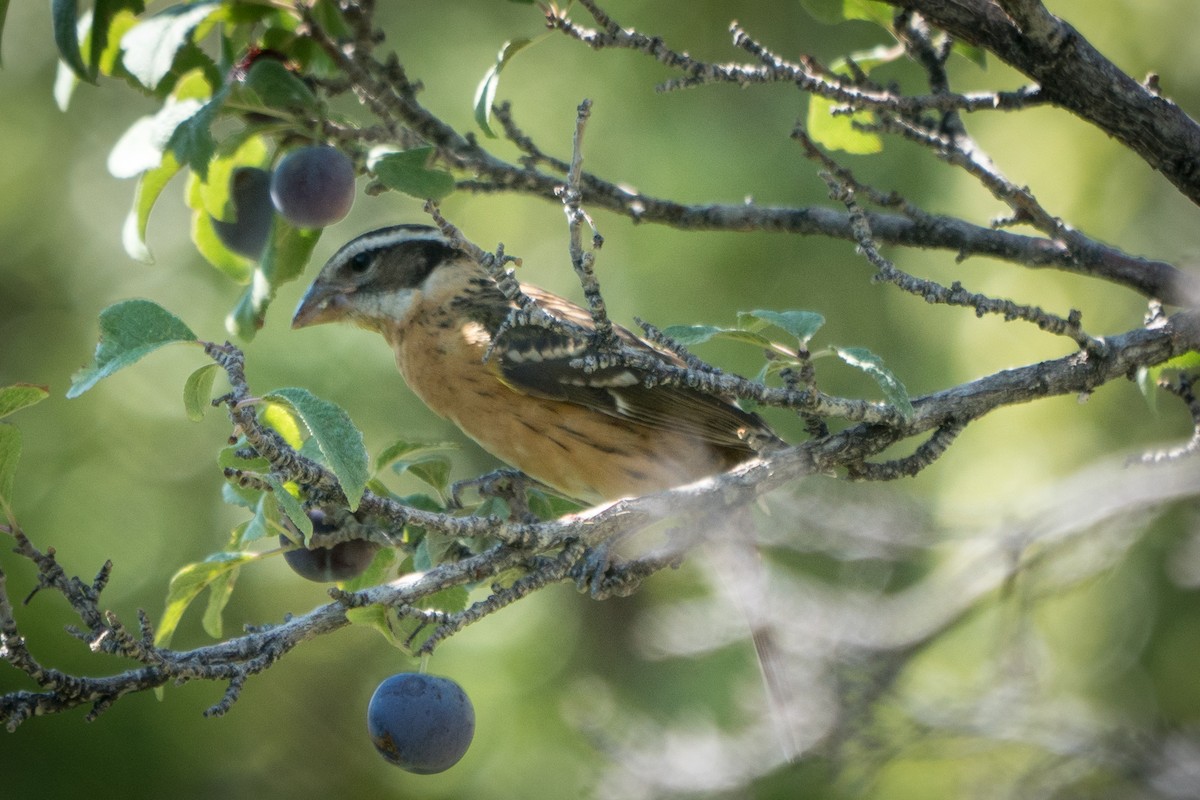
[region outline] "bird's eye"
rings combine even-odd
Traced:
[[[364,251],[356,254],[352,257],[348,263],[348,267],[352,272],[361,274],[369,268],[373,260],[369,252]]]

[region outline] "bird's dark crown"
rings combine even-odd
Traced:
[[[399,224],[369,231],[347,242],[329,260],[327,268],[332,266],[342,277],[366,279],[376,290],[387,290],[418,287],[438,265],[452,261],[459,251],[439,230],[431,226],[416,224]]]

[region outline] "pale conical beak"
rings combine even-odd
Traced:
[[[292,328],[296,329],[344,319],[350,307],[347,292],[341,287],[334,286],[317,281],[309,289],[295,311],[292,322]]]

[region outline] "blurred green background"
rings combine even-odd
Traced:
[[[365,703],[381,678],[414,666],[372,631],[351,629],[305,645],[248,686],[226,718],[201,718],[224,687],[197,684],[124,699],[90,725],[80,712],[30,721],[0,739],[0,782],[8,798],[79,796],[97,790],[126,797],[639,797],[609,772],[614,735],[685,721],[693,729],[734,725],[757,686],[752,652],[744,640],[695,658],[655,658],[646,630],[656,605],[707,591],[699,557],[680,571],[656,577],[635,597],[595,604],[567,586],[553,587],[463,632],[438,649],[430,668],[462,683],[478,710],[477,741],[460,766],[440,776],[412,777],[384,764],[365,738]],[[189,243],[181,180],[169,187],[150,222],[151,267],[130,261],[119,240],[133,185],[108,176],[106,155],[125,128],[156,106],[115,81],[78,89],[66,114],[51,99],[55,65],[47,3],[12,3],[4,33],[0,97],[0,381],[49,384],[52,398],[12,419],[25,434],[15,513],[38,546],[57,548],[65,568],[89,579],[107,558],[116,565],[104,602],[129,624],[140,607],[158,616],[168,579],[180,566],[221,548],[243,511],[222,504],[215,456],[229,432],[220,412],[195,425],[183,418],[182,383],[203,358],[187,349],[167,349],[72,401],[63,398],[71,375],[94,351],[97,312],[121,298],[148,297],[180,315],[202,338],[224,339],[223,319],[240,291],[200,259]],[[731,323],[737,310],[805,308],[829,320],[816,343],[866,347],[883,357],[915,396],[1009,367],[1066,354],[1068,344],[1031,328],[924,303],[870,280],[871,270],[846,242],[761,233],[686,233],[595,212],[605,243],[597,262],[610,311],[620,321]],[[586,96],[595,102],[585,145],[586,168],[654,195],[692,203],[828,204],[824,186],[788,134],[807,103],[791,86],[711,87],[663,95],[653,91],[668,71],[636,53],[594,51],[552,35],[508,64],[499,88],[519,124],[545,151],[568,157],[576,104]],[[1200,723],[1200,602],[1188,570],[1167,570],[1191,540],[1194,518],[1182,511],[1160,521],[1111,571],[1066,591],[1020,602],[1001,594],[912,664],[903,689],[922,708],[977,693],[1018,619],[1038,631],[1039,660],[1053,666],[1041,689],[1084,710],[1077,719],[1124,733]],[[1099,458],[1187,438],[1187,414],[1170,401],[1153,417],[1132,382],[1106,386],[1083,404],[1069,397],[1004,410],[971,427],[942,460],[917,478],[891,487],[829,487],[848,507],[920,505],[930,538],[967,536],[993,516],[1020,517],[1031,493]],[[1190,267],[1200,250],[1194,209],[1135,157],[1074,117],[1047,109],[1020,114],[976,115],[967,124],[1004,173],[1032,189],[1052,212],[1101,241]],[[382,340],[337,326],[291,332],[288,315],[318,265],[344,240],[381,223],[424,220],[417,200],[360,195],[350,217],[325,232],[305,278],[285,288],[247,355],[254,390],[301,385],[349,410],[373,452],[402,436],[436,441],[462,438],[406,392]],[[837,776],[820,758],[781,771],[734,796],[1022,797],[1020,775],[1054,750],[967,735],[894,741],[856,781]],[[462,131],[472,130],[472,93],[504,40],[542,31],[535,6],[463,0],[379,4],[388,42],[424,89],[422,102]],[[879,30],[862,23],[821,26],[795,2],[612,2],[605,6],[619,20],[704,60],[743,60],[727,39],[731,18],[785,57],[813,54],[823,61],[882,42]],[[1048,2],[1130,75],[1158,72],[1164,93],[1186,109],[1200,108],[1200,63],[1192,55],[1200,7],[1190,0]],[[1145,304],[1130,292],[1064,275],[975,259],[956,265],[952,253],[888,250],[903,270],[1063,313],[1077,306],[1092,335],[1121,332],[1139,324]],[[525,261],[522,278],[577,297],[561,208],[544,200],[459,193],[443,202],[444,213],[485,248],[499,241]],[[889,140],[881,157],[847,159],[861,178],[927,208],[984,223],[1006,211],[975,185],[912,146]],[[229,633],[324,603],[324,588],[297,579],[278,558],[244,570],[226,617]],[[129,665],[97,658],[62,629],[73,620],[61,599],[46,593],[18,612],[23,632],[41,663],[75,673],[116,672]],[[952,64],[958,89],[1015,88],[1023,81],[993,61],[985,71],[961,58]],[[869,379],[823,363],[822,388],[841,395],[877,397]],[[732,370],[757,372],[757,354],[716,344],[700,352]],[[29,564],[0,556],[16,600],[34,586]],[[495,466],[483,452],[464,442],[456,478]],[[191,613],[174,641],[181,648],[208,642]],[[0,691],[29,687],[21,674],[0,665]],[[771,418],[790,439],[802,436],[797,422],[777,413]],[[711,765],[699,749],[672,763]],[[515,159],[513,147],[495,141],[495,153]],[[775,514],[784,530],[803,523]]]

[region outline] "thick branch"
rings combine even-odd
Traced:
[[[931,22],[957,38],[986,49],[1037,82],[1048,99],[1093,124],[1135,152],[1195,203],[1200,203],[1200,125],[1176,105],[1122,71],[1096,49],[1071,25],[1041,9],[1039,4],[1011,1],[999,4],[990,0],[958,0],[952,3],[935,0],[885,0],[898,7],[917,11]]]

